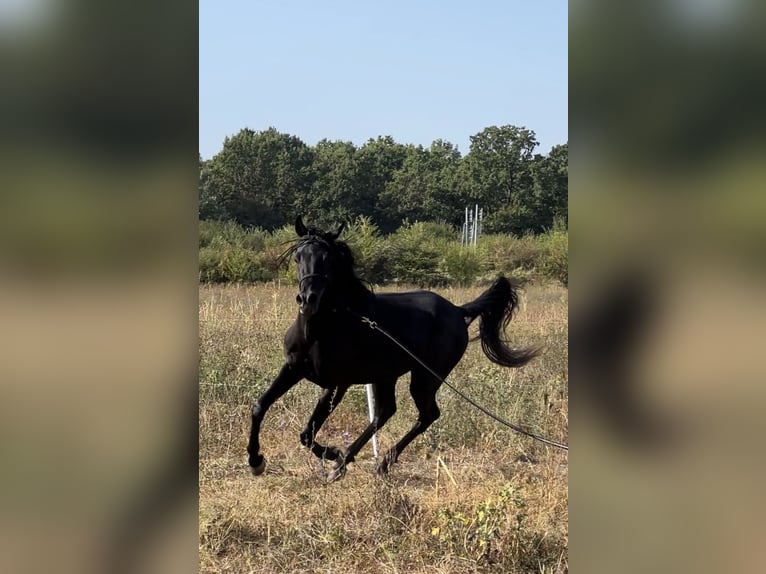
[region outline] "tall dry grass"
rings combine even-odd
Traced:
[[[384,572],[566,572],[568,567],[567,454],[517,435],[489,419],[443,387],[437,395],[443,417],[406,449],[386,480],[374,475],[371,446],[365,447],[343,480],[326,486],[321,462],[300,445],[298,437],[318,397],[318,389],[306,381],[295,387],[269,410],[262,428],[261,444],[268,461],[267,474],[254,479],[247,470],[245,449],[248,437],[250,406],[282,366],[282,335],[295,316],[293,285],[268,284],[255,286],[200,286],[200,507],[199,522],[201,571],[206,572],[295,572],[371,573]],[[545,353],[523,369],[511,370],[491,364],[474,343],[448,379],[490,410],[558,440],[567,441],[567,291],[560,286],[529,286],[523,295],[524,305],[506,333],[515,345],[544,345]],[[320,432],[319,442],[348,445],[365,427],[367,410],[364,387],[353,388]],[[379,434],[381,450],[388,448],[408,430],[417,416],[404,381],[397,388],[398,412]],[[440,290],[450,300],[460,304],[478,296],[480,288]]]

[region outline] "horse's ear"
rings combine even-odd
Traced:
[[[303,237],[307,235],[308,231],[302,220],[301,215],[298,215],[295,222],[295,231],[299,237]]]
[[[341,234],[345,228],[346,224],[344,221],[339,227],[336,233],[331,235],[331,236],[333,240],[338,238]]]

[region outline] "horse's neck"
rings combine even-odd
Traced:
[[[357,279],[345,285],[334,294],[333,308],[346,308],[359,309],[367,307],[372,297],[372,293],[361,284]]]

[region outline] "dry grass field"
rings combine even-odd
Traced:
[[[268,461],[266,473],[257,478],[250,475],[246,461],[250,406],[279,370],[282,362],[282,337],[295,315],[295,286],[269,284],[253,286],[200,286],[199,515],[199,548],[201,572],[248,573],[310,572],[360,574],[373,573],[566,572],[568,568],[568,453],[532,441],[497,424],[443,387],[437,396],[443,416],[408,447],[385,480],[374,474],[372,446],[365,446],[343,480],[325,485],[323,464],[299,444],[299,436],[318,396],[319,389],[305,380],[276,403],[264,418],[260,446]],[[517,346],[544,345],[544,354],[522,369],[512,370],[493,365],[483,354],[479,344],[474,342],[448,380],[477,401],[501,416],[563,443],[568,439],[567,290],[557,285],[528,286],[522,294],[522,306],[506,335]],[[364,387],[353,388],[319,433],[319,442],[347,446],[368,422]],[[409,429],[416,417],[405,379],[397,387],[398,412],[378,435],[382,451],[388,448]],[[439,290],[458,305],[478,296],[480,288]]]

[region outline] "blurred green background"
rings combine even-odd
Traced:
[[[760,356],[765,334],[763,254],[766,210],[764,148],[764,8],[761,2],[692,0],[672,2],[577,2],[570,5],[570,252],[571,440],[573,453],[570,486],[571,565],[575,572],[644,572],[648,571],[735,572],[756,571],[763,562],[762,492],[763,450],[764,365]]]
[[[0,570],[5,572],[190,571],[196,570],[196,304],[197,4],[176,1],[126,2],[79,0],[4,2],[0,8],[0,318],[0,453],[4,461],[0,470]]]

